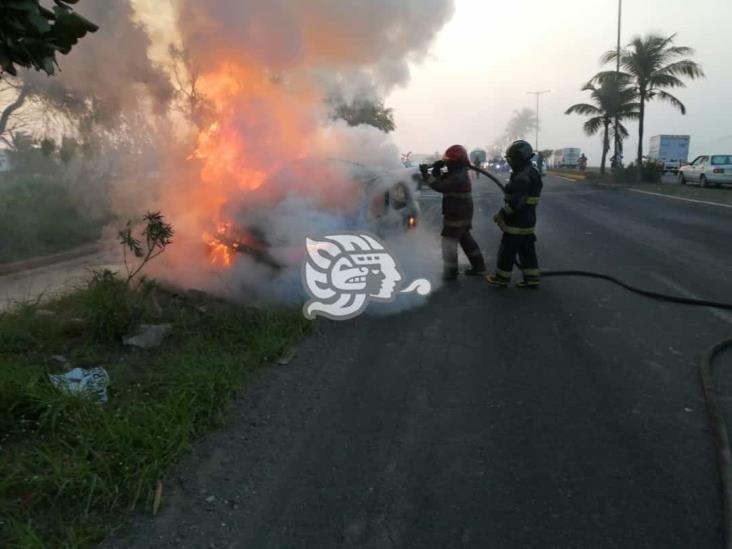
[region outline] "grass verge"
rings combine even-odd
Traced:
[[[254,309],[237,306],[200,294],[177,294],[146,283],[133,290],[110,273],[96,273],[88,287],[46,304],[23,304],[10,313],[0,315],[0,543],[0,547],[93,547],[132,511],[153,511],[156,486],[171,465],[183,455],[197,437],[218,423],[234,392],[262,365],[284,353],[309,326],[299,311]],[[48,373],[62,373],[74,367],[104,366],[113,380],[106,405],[64,394],[49,384]],[[172,324],[174,330],[161,347],[153,350],[131,350],[120,345],[121,337],[140,322]]]
[[[599,182],[612,182],[612,174],[607,173],[602,175],[599,171],[589,170],[584,171],[567,169],[550,169],[545,172],[549,175],[562,177],[576,181]]]

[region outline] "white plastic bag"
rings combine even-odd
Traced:
[[[110,377],[104,368],[98,367],[87,370],[80,368],[76,368],[65,374],[57,375],[49,375],[51,383],[57,388],[68,394],[86,396],[100,403],[104,403],[108,401],[107,387],[110,385]]]

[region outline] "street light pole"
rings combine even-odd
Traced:
[[[616,89],[619,93],[620,87],[620,70],[621,62],[620,58],[621,52],[622,14],[622,0],[618,0],[618,25],[616,58]],[[619,163],[620,139],[618,131],[619,121],[619,94],[617,94],[616,99],[614,123],[614,164],[616,167]]]
[[[537,96],[536,97],[536,134],[535,149],[538,155],[539,149],[539,142],[540,120],[540,96],[544,94],[550,93],[551,90],[545,90],[541,91],[529,91],[525,93]]]

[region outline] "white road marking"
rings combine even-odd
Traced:
[[[557,178],[570,182],[576,182],[576,180],[562,176],[558,175],[554,175],[550,177],[554,177]]]
[[[671,199],[700,204],[717,206],[725,208],[732,208],[732,205],[719,203],[715,202],[692,199],[658,193],[636,189],[630,189],[631,192],[641,193],[642,194],[658,196]]]
[[[658,280],[683,296],[692,299],[702,299],[697,295],[687,290],[675,282],[657,273],[651,273],[652,277]],[[708,311],[720,320],[732,324],[732,314],[722,310],[714,308],[707,308]]]

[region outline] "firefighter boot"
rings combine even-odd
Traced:
[[[541,271],[537,268],[523,268],[523,280],[515,285],[517,288],[528,289],[537,289],[540,287],[540,283]]]
[[[506,288],[511,280],[497,273],[491,275],[485,276],[486,280],[490,285],[502,288]]]

